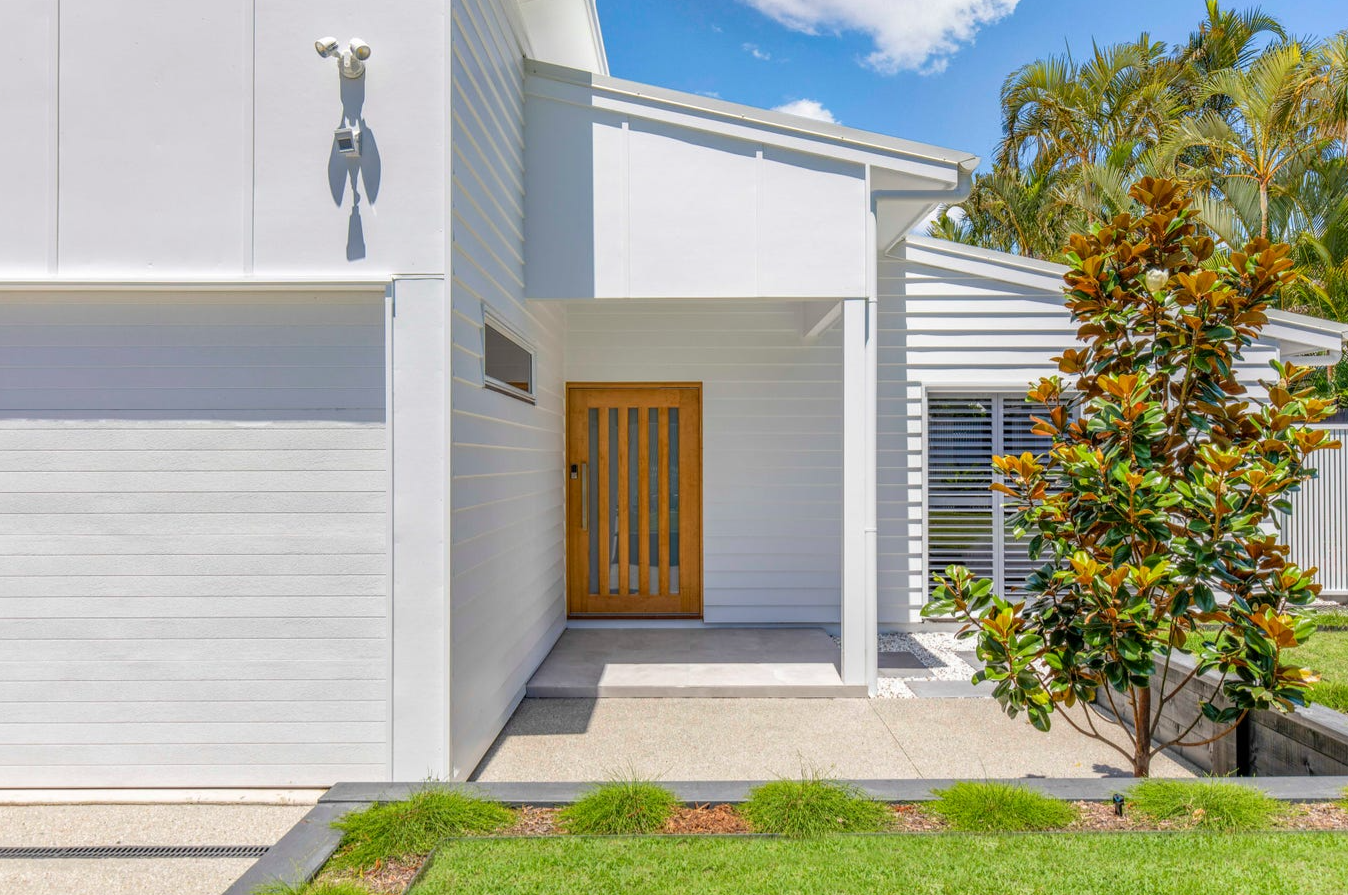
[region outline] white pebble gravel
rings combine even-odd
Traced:
[[[911,653],[926,667],[919,669],[885,669],[877,684],[876,698],[897,699],[911,699],[918,698],[906,681],[969,681],[976,670],[958,656],[956,651],[958,646],[966,646],[966,651],[971,651],[972,641],[960,642],[952,632],[889,632],[879,634],[878,652],[883,653]],[[841,643],[840,637],[834,636],[834,642]]]

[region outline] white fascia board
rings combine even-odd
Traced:
[[[940,239],[910,235],[896,243],[896,248],[907,246],[906,257],[898,260],[913,264],[920,264],[1002,282],[1059,292],[1064,288],[1063,275],[1070,269],[1065,266],[1004,252],[975,247]]]
[[[937,187],[957,182],[959,170],[972,171],[981,160],[971,154],[777,112],[615,78],[535,60],[526,60],[527,92],[534,97],[590,107],[809,154],[900,172],[931,181]]]

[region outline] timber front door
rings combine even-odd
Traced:
[[[699,616],[702,606],[701,386],[697,384],[569,384],[567,387],[567,489],[568,611],[571,615],[608,616],[636,615]]]

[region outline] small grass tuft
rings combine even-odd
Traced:
[[[456,791],[428,789],[417,792],[404,801],[377,804],[334,821],[333,826],[346,834],[328,866],[338,869],[363,869],[373,867],[378,861],[428,853],[446,839],[463,835],[495,832],[511,824],[515,816],[513,811],[495,802]]]
[[[369,890],[353,882],[310,882],[298,885],[285,884],[279,881],[253,889],[252,895],[370,895]]]
[[[1128,801],[1135,810],[1156,821],[1177,821],[1190,828],[1228,832],[1269,829],[1275,819],[1286,812],[1286,806],[1256,788],[1215,780],[1174,780],[1152,779],[1138,783],[1128,791]]]
[[[659,830],[671,816],[679,802],[672,792],[652,782],[632,778],[614,780],[599,786],[559,813],[558,825],[568,833],[580,835],[619,835],[653,833]]]
[[[955,830],[973,832],[1012,832],[1053,830],[1064,828],[1077,819],[1078,813],[1073,805],[1022,786],[991,781],[961,781],[944,790],[933,791],[938,798],[924,807],[929,812],[945,819]]]
[[[854,786],[815,774],[801,779],[783,779],[767,783],[754,789],[739,810],[757,832],[800,838],[840,833],[875,832],[884,829],[891,821],[890,809],[884,804],[870,799]]]

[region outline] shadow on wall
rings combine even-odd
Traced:
[[[339,75],[342,116],[337,126],[358,126],[360,130],[359,157],[349,158],[339,151],[335,135],[332,143],[328,164],[328,178],[330,190],[335,205],[342,207],[347,183],[351,187],[352,202],[348,225],[346,257],[349,262],[366,258],[366,247],[360,210],[361,200],[360,185],[364,184],[365,196],[372,206],[377,200],[382,172],[382,164],[375,135],[363,116],[363,108],[365,97],[365,76],[354,79]]]

